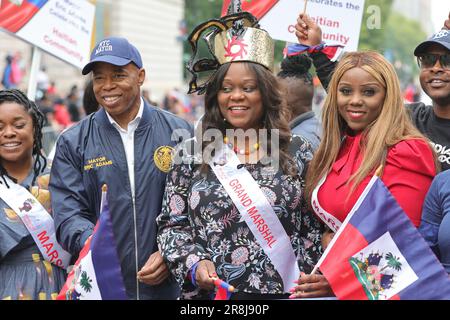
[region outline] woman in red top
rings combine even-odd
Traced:
[[[323,128],[323,139],[309,167],[307,179],[307,194],[317,215],[329,217],[327,225],[332,230],[324,233],[324,246],[349,213],[371,178],[379,167],[381,179],[416,226],[420,224],[422,203],[436,171],[435,157],[431,147],[426,139],[412,124],[404,106],[398,78],[391,64],[381,54],[374,52],[353,52],[345,55],[338,64],[330,81],[328,95],[324,105],[322,120]],[[303,275],[294,293],[294,297],[309,297],[333,294],[330,289],[325,293],[324,286],[326,279],[321,275]]]

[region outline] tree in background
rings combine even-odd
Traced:
[[[387,22],[387,31],[385,34],[385,47],[388,48],[391,53],[389,57],[396,69],[402,84],[406,85],[413,79],[417,78],[419,71],[413,52],[416,46],[428,36],[426,34],[422,29],[419,22],[406,18],[399,13],[393,12],[390,16]]]
[[[384,51],[385,47],[385,37],[388,18],[389,18],[393,0],[366,0],[363,16],[358,50],[369,50]]]
[[[196,26],[201,23],[210,19],[219,18],[221,14],[223,0],[186,0],[185,3],[185,17],[186,35],[185,40],[183,45],[184,49],[183,62],[185,66],[188,62],[192,52],[190,44],[187,40],[187,36],[191,33]],[[203,57],[208,55],[208,50],[206,44],[199,40],[199,45],[198,54]],[[187,74],[186,68],[184,69],[185,74],[185,78],[191,76]]]
[[[417,78],[419,72],[413,52],[416,45],[425,39],[426,35],[419,22],[407,18],[400,13],[391,11],[393,0],[366,0],[358,50],[374,50],[382,53],[394,66],[399,76],[401,83],[405,86],[413,79]],[[379,17],[375,16],[379,13]]]

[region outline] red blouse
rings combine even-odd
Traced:
[[[420,225],[422,206],[423,202],[432,180],[436,173],[431,147],[425,141],[418,139],[410,139],[398,143],[389,149],[382,179],[386,186],[416,227]],[[350,211],[373,175],[373,173],[366,177],[348,198],[350,186],[346,184],[350,177],[360,166],[362,154],[360,153],[359,143],[361,139],[361,134],[353,137],[347,136],[339,153],[338,157],[324,183],[320,188],[318,194],[318,200],[323,209],[336,217],[342,222]]]

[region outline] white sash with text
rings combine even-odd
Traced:
[[[69,253],[64,250],[56,240],[54,222],[51,216],[37,199],[26,189],[20,185],[15,183],[7,177],[4,177],[9,185],[9,189],[2,183],[0,183],[0,196],[10,208],[16,212],[30,233],[43,256],[46,260],[62,268],[66,269],[69,264],[71,257]]]
[[[334,232],[338,232],[337,231],[343,222],[340,221],[334,216],[321,207],[318,200],[318,192],[320,188],[325,181],[326,180],[326,176],[319,181],[319,182],[316,188],[313,190],[311,200],[312,207],[317,216]]]
[[[210,162],[209,164],[228,194],[256,239],[282,278],[285,292],[294,286],[294,281],[298,280],[300,273],[294,251],[291,244],[290,239],[269,202],[249,172],[243,167],[235,154],[226,145]]]

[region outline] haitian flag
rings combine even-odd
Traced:
[[[438,260],[412,223],[383,183],[378,177],[374,176],[328,246],[316,267],[320,269],[330,284],[338,299],[379,300],[418,299],[450,299],[450,281],[447,274]]]
[[[214,278],[214,284],[216,287],[216,294],[214,298],[214,300],[229,300],[231,296],[232,292],[234,292],[234,288],[233,286],[218,278]]]
[[[125,290],[115,243],[108,203],[106,197],[106,192],[102,192],[102,210],[100,216],[93,233],[88,239],[80,254],[61,291],[56,300],[128,300]]]
[[[333,62],[338,60],[342,54],[344,46],[337,44],[328,45],[323,43],[316,46],[309,46],[302,44],[293,44],[286,46],[283,52],[285,56],[293,56],[302,54],[306,52],[310,53],[321,52],[327,56],[329,60]]]
[[[244,0],[241,4],[242,11],[246,11],[251,13],[252,14],[259,20],[280,0]],[[230,4],[231,0],[224,0],[222,8],[221,16],[223,16],[227,15],[227,11]]]
[[[15,33],[21,29],[25,24],[29,22],[32,18],[42,7],[49,0],[0,0],[0,27],[5,29],[13,33]]]

